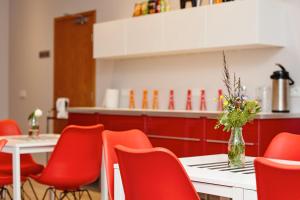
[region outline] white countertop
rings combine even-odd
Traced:
[[[206,118],[217,119],[220,114],[220,112],[216,111],[197,111],[175,110],[167,110],[159,109],[161,110],[143,109],[131,109],[123,108],[111,109],[100,107],[72,107],[67,110],[71,113],[82,113],[84,114],[95,113],[111,115],[118,115],[137,116],[148,115],[146,116],[168,117],[176,117],[197,118],[204,117]],[[296,118],[300,118],[300,113],[259,113],[256,118],[259,119],[283,119]]]

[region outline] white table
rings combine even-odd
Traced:
[[[2,152],[8,153],[12,154],[13,166],[13,194],[14,200],[21,200],[21,181],[20,174],[21,176],[20,167],[20,155],[22,154],[35,153],[39,153],[52,152],[55,146],[56,145],[60,135],[50,134],[42,134],[37,138],[28,138],[30,137],[24,135],[20,136],[12,136],[0,137],[0,139],[6,139],[9,141],[8,142],[3,149]]]
[[[234,169],[227,167],[227,154],[219,154],[217,155],[213,155],[194,157],[182,158],[180,159],[197,192],[231,198],[234,200],[257,200],[255,171],[254,173],[253,163],[254,157],[246,157],[246,168],[232,170]],[[118,164],[114,164],[115,181],[115,185],[114,189],[115,195],[115,200],[125,200],[124,195],[122,183]],[[300,162],[291,161],[273,160],[280,163],[300,165]]]

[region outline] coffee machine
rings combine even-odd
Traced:
[[[290,86],[295,84],[294,83],[294,82],[290,76],[288,71],[280,64],[276,64],[277,66],[281,68],[282,69],[278,71],[274,71],[272,75],[271,74],[272,84],[272,112],[283,113],[288,113],[289,111],[290,90]]]

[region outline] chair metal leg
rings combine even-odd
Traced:
[[[31,199],[28,193],[25,191],[24,186],[24,185],[26,183],[22,184],[21,189],[21,193],[22,191],[21,195],[22,199],[26,200],[24,199],[26,199],[25,197],[26,197],[28,198],[27,199],[32,200]]]
[[[32,182],[29,178],[28,180],[29,184],[34,195],[36,200],[39,200],[35,190],[34,189]]]
[[[53,188],[49,187],[49,189],[48,187],[44,193],[42,200],[45,200],[47,193],[53,190]]]
[[[3,190],[5,193],[6,194],[7,194],[10,200],[14,200],[13,199],[7,188],[3,188]]]
[[[76,194],[74,190],[72,193],[71,191],[71,193],[74,198],[74,200],[77,200]]]
[[[92,200],[92,198],[88,190],[87,189],[83,189],[85,190],[82,190],[82,193],[86,192],[90,200]]]
[[[63,200],[67,195],[67,192],[65,191],[61,193],[60,194],[59,200]]]

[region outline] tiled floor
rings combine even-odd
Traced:
[[[42,199],[44,193],[47,188],[47,187],[38,183],[34,181],[32,181],[34,186],[35,190],[36,191],[39,198],[40,199]],[[26,196],[25,199],[26,200],[35,200],[35,199],[31,190],[28,183],[25,183],[24,187],[29,196],[30,197]],[[101,200],[100,196],[100,192],[98,191],[90,190],[90,194],[91,194],[93,200]],[[219,200],[219,197],[214,196],[202,195],[201,196],[201,200]],[[86,194],[83,197],[84,200],[88,200],[88,198]],[[12,195],[12,189],[13,188],[9,187],[8,188]],[[7,197],[6,199],[8,199]],[[70,199],[72,199],[71,197]]]
[[[42,199],[44,193],[47,188],[47,186],[42,185],[37,183],[37,182],[32,181],[34,185],[35,191],[36,191],[39,198],[40,199]],[[35,200],[34,196],[31,189],[30,188],[28,183],[25,183],[24,187],[26,192],[29,196],[25,196],[25,200]],[[90,193],[92,197],[92,199],[99,200],[100,200],[100,192],[95,192],[97,191],[90,190]],[[88,200],[88,196],[85,194],[83,197],[84,200]],[[13,188],[9,187],[8,188],[12,195],[12,189]],[[8,197],[5,199],[9,199]],[[47,200],[49,199],[47,198],[46,198]],[[71,197],[70,199],[72,199]]]

